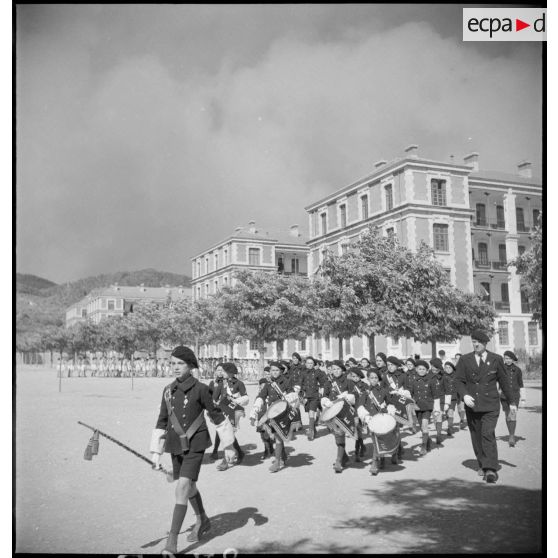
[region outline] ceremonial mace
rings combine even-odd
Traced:
[[[88,425],[80,421],[76,421],[81,425],[93,431],[94,433],[89,441],[84,454],[84,459],[88,460],[92,460],[92,456],[98,454],[99,440],[99,434],[131,453],[142,460],[150,464],[154,470],[154,466],[151,460],[118,440],[94,427]],[[168,471],[161,466],[155,470],[161,471],[165,475],[168,482],[173,482],[174,480],[172,472]]]

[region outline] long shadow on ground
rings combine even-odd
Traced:
[[[339,521],[332,529],[339,530],[339,540],[361,540],[361,545],[323,542],[306,538],[287,543],[279,537],[274,541],[265,541],[252,548],[242,549],[245,553],[368,553],[372,552],[427,553],[542,553],[542,508],[540,491],[501,485],[450,478],[443,480],[394,479],[375,489],[365,489],[365,494],[370,496],[370,514]],[[381,515],[382,506],[397,506],[397,510],[385,515]],[[397,542],[391,545],[389,539]],[[342,533],[349,528],[348,534]]]

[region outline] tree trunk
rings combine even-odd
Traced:
[[[62,372],[62,351],[60,351],[59,371],[59,392],[61,392],[61,388]]]
[[[437,356],[437,351],[436,340],[432,340],[431,343],[432,358],[436,358]]]
[[[370,363],[375,365],[375,353],[376,355],[375,346],[375,336],[375,334],[368,335],[369,353],[369,359]]]
[[[230,343],[229,348],[230,350],[229,359],[227,360],[231,361],[233,360],[234,352],[234,343]]]
[[[50,366],[52,369],[53,365],[53,350],[50,350]]]
[[[259,353],[260,369],[260,373],[262,373],[263,375],[263,370],[265,366],[265,355],[264,357],[265,349],[265,343],[266,342],[262,341],[258,343]]]
[[[338,356],[339,360],[343,360],[343,338],[342,336],[338,336],[338,351],[339,355]]]
[[[199,356],[199,340],[196,336],[195,343],[195,353],[197,359]]]

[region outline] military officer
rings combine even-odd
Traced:
[[[495,430],[500,410],[500,401],[497,387],[498,383],[508,401],[514,400],[502,358],[498,354],[485,350],[490,338],[483,330],[475,330],[471,335],[474,351],[463,355],[457,363],[456,372],[457,389],[465,404],[467,420],[474,452],[479,466],[479,473],[488,484],[497,482],[498,455]],[[511,403],[509,411],[517,412],[517,405]]]

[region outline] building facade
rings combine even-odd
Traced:
[[[307,236],[300,230],[298,225],[293,225],[287,230],[259,230],[255,222],[251,221],[247,227],[237,227],[234,234],[192,258],[192,295],[194,299],[204,298],[217,293],[223,286],[235,286],[234,272],[242,270],[276,272],[288,275],[308,276],[307,256],[308,256]],[[230,355],[230,348],[224,345],[203,345],[199,356],[208,357],[259,358],[259,352],[250,341],[234,344],[233,355]],[[299,350],[306,351],[305,343],[285,340],[279,347],[276,343],[266,345],[265,358],[276,358],[292,346],[305,347]]]
[[[93,290],[83,299],[69,307],[66,311],[66,328],[78,322],[89,319],[98,324],[102,319],[108,316],[124,316],[133,311],[135,304],[141,302],[153,302],[162,305],[166,302],[192,297],[192,289],[183,287],[163,287],[127,286],[112,285],[106,288]]]
[[[532,353],[542,349],[542,332],[532,320],[528,305],[520,287],[520,277],[506,263],[530,247],[529,234],[535,226],[542,206],[542,182],[531,175],[531,164],[525,161],[518,165],[517,174],[480,170],[478,152],[464,157],[463,164],[419,158],[417,145],[410,145],[403,156],[390,162],[377,161],[371,174],[307,206],[309,225],[309,275],[314,274],[322,261],[326,250],[336,254],[344,253],[364,229],[374,225],[385,233],[396,235],[402,245],[415,250],[422,240],[434,249],[436,256],[446,270],[452,283],[463,291],[477,293],[493,304],[498,314],[495,325],[497,332],[489,347],[499,352],[511,349],[524,349]],[[376,351],[405,356],[415,354],[430,355],[431,346],[410,340],[377,337]],[[338,357],[337,340],[313,338],[310,351],[329,359]],[[367,337],[344,340],[344,355],[368,355]],[[453,344],[438,344],[449,355],[471,351],[470,338],[464,338]]]

